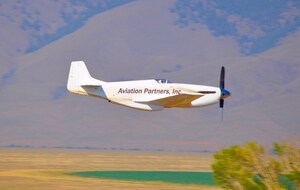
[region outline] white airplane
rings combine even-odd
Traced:
[[[71,63],[67,87],[68,90],[73,93],[97,97],[105,99],[113,103],[140,110],[155,111],[159,111],[165,108],[188,108],[208,106],[219,102],[221,109],[224,105],[224,99],[230,96],[230,92],[224,89],[225,87],[224,81],[225,75],[225,69],[223,66],[221,70],[220,87],[215,87],[199,85],[188,84],[172,83],[168,80],[164,79],[138,80],[131,81],[111,82],[106,82],[92,78],[88,71],[87,67],[83,61],[76,61]]]

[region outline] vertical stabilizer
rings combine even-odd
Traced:
[[[92,78],[84,62],[82,61],[76,61],[71,63],[69,75],[68,80],[67,89],[71,92],[81,94],[87,94],[83,87],[84,86],[100,86],[105,83],[103,81]]]

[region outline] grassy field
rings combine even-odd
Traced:
[[[82,172],[74,172],[69,174],[84,177],[94,178],[109,179],[130,181],[159,182],[163,182],[181,184],[187,184],[185,185],[192,184],[212,186],[217,186],[212,176],[212,172],[198,172],[192,171],[194,172],[178,171],[86,171]]]
[[[130,190],[128,189],[148,190],[152,189],[159,190],[177,189],[196,190],[216,190],[221,188],[210,186],[187,185],[159,182],[134,181],[87,178],[70,175],[66,173],[86,171],[178,171],[210,171],[211,155],[191,153],[176,153],[154,152],[117,152],[107,151],[85,150],[40,149],[34,149],[2,148],[0,151],[0,190],[38,190],[43,189],[47,190],[54,189],[58,189],[65,190],[70,189],[86,190],[91,189],[112,190],[119,189]]]

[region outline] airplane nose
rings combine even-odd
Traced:
[[[230,92],[224,89],[221,89],[221,99],[224,99],[230,96],[232,94]]]

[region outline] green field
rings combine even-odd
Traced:
[[[69,173],[72,175],[83,177],[88,177],[104,179],[122,180],[129,181],[140,181],[157,182],[161,182],[181,184],[185,184],[204,185],[212,186],[217,185],[213,179],[211,172],[193,172],[171,171],[87,171],[85,172],[79,172]]]

